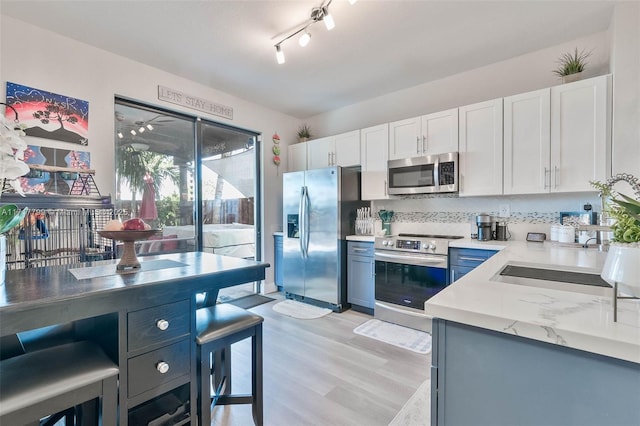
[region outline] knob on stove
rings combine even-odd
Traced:
[[[425,247],[425,250],[435,251],[436,247],[437,247],[435,241],[431,241],[427,243]]]

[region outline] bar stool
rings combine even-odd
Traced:
[[[58,413],[96,398],[102,397],[102,425],[107,426],[115,426],[117,414],[117,386],[118,368],[97,345],[86,341],[69,343],[16,356],[0,361],[0,424],[12,425],[39,424],[39,420],[53,413]]]
[[[199,392],[198,416],[202,425],[210,426],[211,420],[211,409],[217,405],[244,404],[251,404],[254,423],[258,426],[263,426],[263,370],[262,347],[262,329],[263,317],[227,303],[198,309],[196,313],[198,374]],[[251,337],[252,341],[252,394],[231,394],[231,357],[230,348],[232,344]],[[214,395],[211,395],[211,387],[213,383]]]

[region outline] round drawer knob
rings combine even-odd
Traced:
[[[163,374],[167,373],[169,370],[169,364],[163,361],[161,361],[157,363],[156,366],[157,371]]]
[[[161,319],[156,322],[156,324],[157,328],[163,331],[168,329],[169,327],[169,323],[167,320]]]

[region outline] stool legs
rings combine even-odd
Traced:
[[[263,355],[262,346],[262,324],[255,327],[257,330],[252,339],[252,390],[253,398],[252,411],[254,422],[256,426],[263,426]]]

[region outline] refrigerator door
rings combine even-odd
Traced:
[[[304,222],[301,217],[303,210],[303,193],[305,185],[305,171],[286,173],[283,176],[283,232],[283,288],[285,292],[294,294],[304,296],[305,292],[305,261],[303,255],[303,243],[302,226]]]
[[[339,298],[339,271],[340,265],[339,248],[340,238],[338,230],[340,221],[339,200],[340,176],[340,168],[336,167],[310,170],[306,172],[305,185],[307,189],[308,201],[307,213],[308,243],[307,255],[305,259],[305,297],[334,304],[343,303]]]

